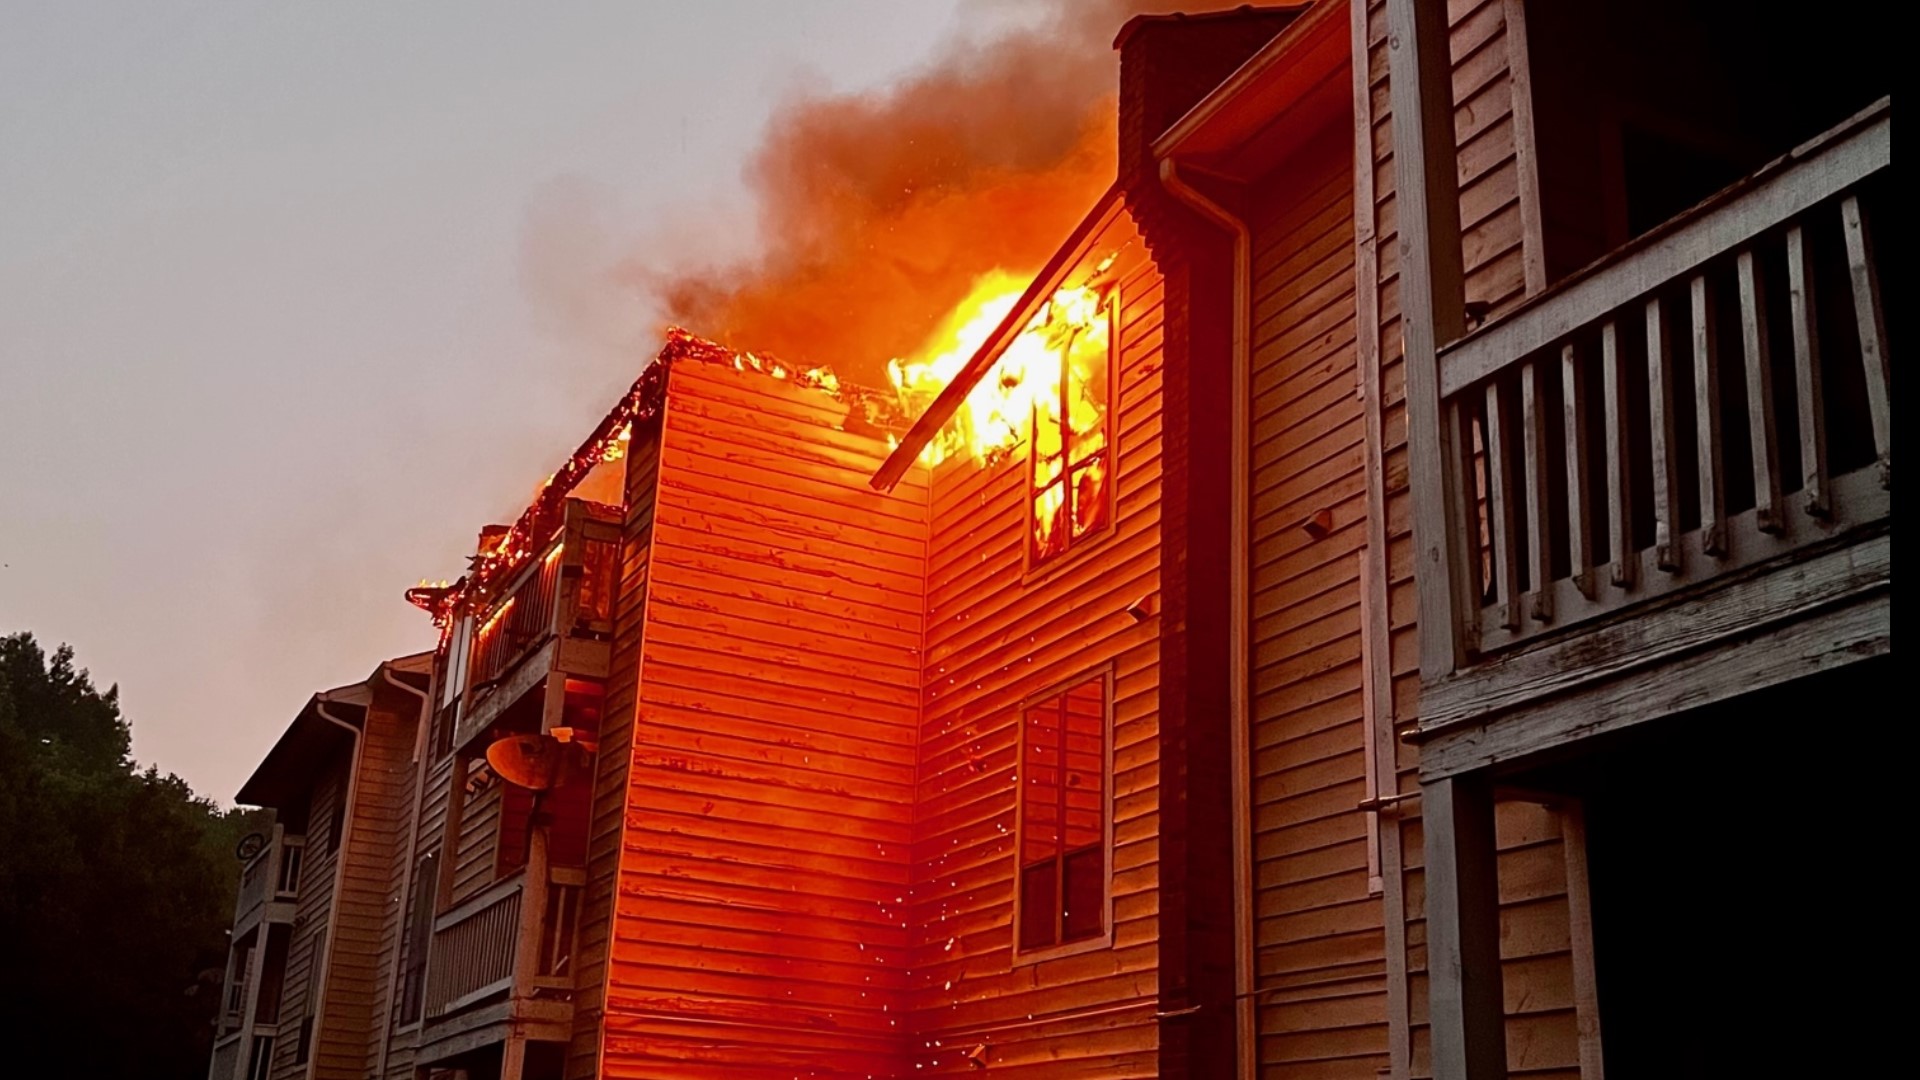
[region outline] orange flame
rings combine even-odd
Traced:
[[[1104,293],[1090,284],[1058,289],[980,380],[950,422],[922,453],[921,460],[930,466],[967,451],[981,464],[998,460],[1027,437],[1029,425],[1035,425],[1039,436],[1037,467],[1035,486],[1038,490],[1059,475],[1061,418],[1074,436],[1074,460],[1095,450],[1084,439],[1105,437],[1107,355],[1110,335]],[[1024,290],[1025,279],[997,269],[979,278],[966,299],[955,308],[912,360],[891,360],[888,374],[906,410],[917,415],[955,377],[1008,314]]]

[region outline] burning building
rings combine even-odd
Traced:
[[[1555,46],[1529,35],[1522,1],[1328,3],[1132,20],[1123,31],[1114,181],[1035,274],[985,274],[927,345],[866,385],[678,332],[514,524],[486,529],[465,578],[410,593],[442,630],[439,649],[317,698],[247,789],[284,823],[242,890],[246,927],[267,949],[237,954],[214,1077],[871,1077],[987,1071],[1027,1076],[1600,1076],[1602,1060],[1659,1064],[1664,1027],[1641,1002],[1675,961],[1635,942],[1661,934],[1658,879],[1631,867],[1631,851],[1676,858],[1633,787],[1673,781],[1628,741],[1590,741],[1588,724],[1695,756],[1753,680],[1808,695],[1808,676],[1888,652],[1884,317],[1866,223],[1886,172],[1886,101],[1859,111],[1838,78],[1817,140],[1648,232],[1575,274],[1563,251],[1600,241],[1541,208],[1606,198],[1542,168],[1578,151],[1533,133],[1525,58]],[[1741,379],[1718,375],[1717,322],[1695,313],[1695,394],[1674,393],[1669,292],[1706,309],[1724,268],[1745,306],[1772,280],[1818,282],[1857,318],[1745,316]],[[272,883],[316,841],[328,845],[336,900],[288,938],[260,927],[294,910]],[[1765,334],[1791,341],[1798,429],[1778,429]],[[1647,321],[1646,380],[1621,376],[1620,303]],[[1768,634],[1749,636],[1725,605],[1767,605]],[[298,747],[325,745],[324,783],[297,774]],[[1712,418],[1738,415],[1751,448],[1730,449]],[[1680,674],[1695,654],[1721,666],[1699,685]],[[1706,418],[1664,428],[1660,410],[1686,406]],[[1641,176],[1633,200],[1673,194]]]

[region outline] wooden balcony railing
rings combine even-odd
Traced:
[[[453,746],[465,746],[484,731],[500,713],[554,670],[604,679],[610,651],[620,529],[619,516],[591,503],[569,501],[564,523],[542,554],[522,568],[475,621],[466,674],[466,692],[451,735]]]
[[[520,917],[524,887],[522,874],[501,881],[445,913],[435,921],[426,988],[426,1015],[430,1020],[511,988],[514,977],[516,946],[520,933]]]
[[[1441,420],[1451,435],[1454,505],[1447,510],[1452,564],[1465,581],[1459,613],[1467,663],[1517,643],[1822,542],[1845,530],[1888,517],[1890,501],[1890,369],[1875,242],[1868,211],[1890,186],[1889,105],[1884,101],[1560,286],[1440,352]]]
[[[283,827],[276,824],[272,830],[267,844],[242,871],[236,902],[234,921],[237,926],[270,900],[291,900],[296,898],[301,861],[304,849],[304,837],[285,834]]]
[[[435,922],[426,983],[426,1016],[430,1022],[517,987],[524,994],[542,988],[571,991],[584,872],[576,868],[552,868],[539,895],[531,896],[524,873],[508,877],[440,916]],[[537,906],[538,918],[529,917]]]
[[[221,1037],[213,1046],[208,1076],[210,1080],[244,1080],[237,1072],[240,1066],[240,1056],[246,1044],[245,1033],[234,1031]]]

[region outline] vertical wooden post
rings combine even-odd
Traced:
[[[1678,405],[1673,367],[1671,329],[1662,300],[1656,296],[1646,302],[1648,375],[1649,381],[1656,563],[1659,568],[1672,572],[1682,569],[1682,556],[1679,507],[1680,503],[1679,452],[1675,412]]]
[[[1890,367],[1885,323],[1872,241],[1864,211],[1857,195],[1848,195],[1841,203],[1842,219],[1872,431],[1880,464],[1883,485],[1890,481]]]
[[[1595,595],[1592,505],[1589,478],[1590,449],[1588,417],[1589,405],[1585,378],[1586,362],[1573,342],[1568,342],[1562,349],[1561,377],[1564,419],[1565,463],[1567,476],[1569,567],[1575,587],[1590,600]]]
[[[1632,505],[1632,471],[1629,457],[1630,419],[1627,409],[1628,397],[1627,373],[1620,356],[1617,323],[1609,318],[1602,325],[1602,365],[1605,426],[1609,539],[1613,583],[1627,589],[1635,583],[1638,558],[1634,548]]]
[[[1521,625],[1517,491],[1513,420],[1501,379],[1487,381],[1485,388],[1485,450],[1488,478],[1488,510],[1494,599],[1502,626],[1517,630]]]
[[[1742,325],[1742,338],[1757,526],[1763,531],[1777,534],[1784,527],[1780,508],[1782,490],[1773,387],[1772,361],[1763,277],[1759,274],[1753,249],[1741,250],[1737,257],[1737,273]]]
[[[1424,783],[1422,790],[1422,822],[1425,835],[1425,881],[1429,992],[1433,1075],[1438,1080],[1497,1080],[1506,1076],[1503,992],[1500,966],[1496,852],[1492,791],[1483,779],[1455,776]]]
[[[1464,331],[1463,266],[1446,0],[1387,0],[1390,83],[1401,260],[1400,295],[1406,369],[1409,453],[1423,678],[1434,680],[1454,671],[1462,655],[1460,626],[1464,613],[1475,610],[1456,538],[1459,532],[1455,432],[1442,422],[1437,351],[1441,344],[1458,338]]]
[[[1584,805],[1579,799],[1571,799],[1559,807],[1566,875],[1573,988],[1581,1080],[1603,1080],[1601,1021],[1598,1002]]]
[[[1690,283],[1694,396],[1702,550],[1709,555],[1727,554],[1727,516],[1724,480],[1722,422],[1720,402],[1717,306],[1715,291],[1705,274],[1695,274]]]
[[[1549,622],[1553,617],[1551,585],[1550,501],[1547,420],[1540,369],[1544,361],[1530,359],[1523,362],[1521,372],[1522,454],[1525,473],[1524,503],[1528,530],[1528,570],[1532,617],[1539,622]]]
[[[1801,226],[1790,226],[1786,239],[1790,310],[1799,420],[1799,440],[1806,513],[1822,520],[1831,514],[1823,384],[1815,309],[1814,280],[1811,253]]]

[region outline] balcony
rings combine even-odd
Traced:
[[[243,869],[234,912],[235,937],[240,936],[257,921],[290,922],[293,916],[293,903],[296,899],[305,840],[303,836],[285,834],[283,826],[275,825],[265,846]]]
[[[435,919],[425,987],[425,1020],[428,1025],[450,1025],[463,1029],[494,1021],[570,1023],[573,982],[573,961],[584,872],[574,868],[552,868],[534,890],[524,872],[505,878]],[[427,1041],[441,1037],[436,1031]]]
[[[1421,731],[1426,738],[1581,686],[1697,655],[1717,641],[1770,628],[1787,636],[1794,621],[1843,608],[1890,582],[1890,368],[1881,275],[1871,212],[1892,198],[1888,102],[1882,102],[1439,353],[1439,391],[1447,492],[1414,492],[1423,520],[1444,522],[1457,664],[1423,690]],[[1441,772],[1497,760],[1496,740],[1478,735],[1431,756]],[[1833,649],[1871,650],[1872,620],[1860,614],[1821,629]],[[1640,708],[1617,695],[1592,701],[1585,722],[1598,729],[1617,711]]]
[[[621,520],[617,511],[581,500],[568,500],[563,526],[543,553],[519,570],[476,618],[467,665],[466,695],[453,736],[453,746],[463,747],[484,733],[501,715],[554,672],[590,679],[605,679],[609,669]]]

